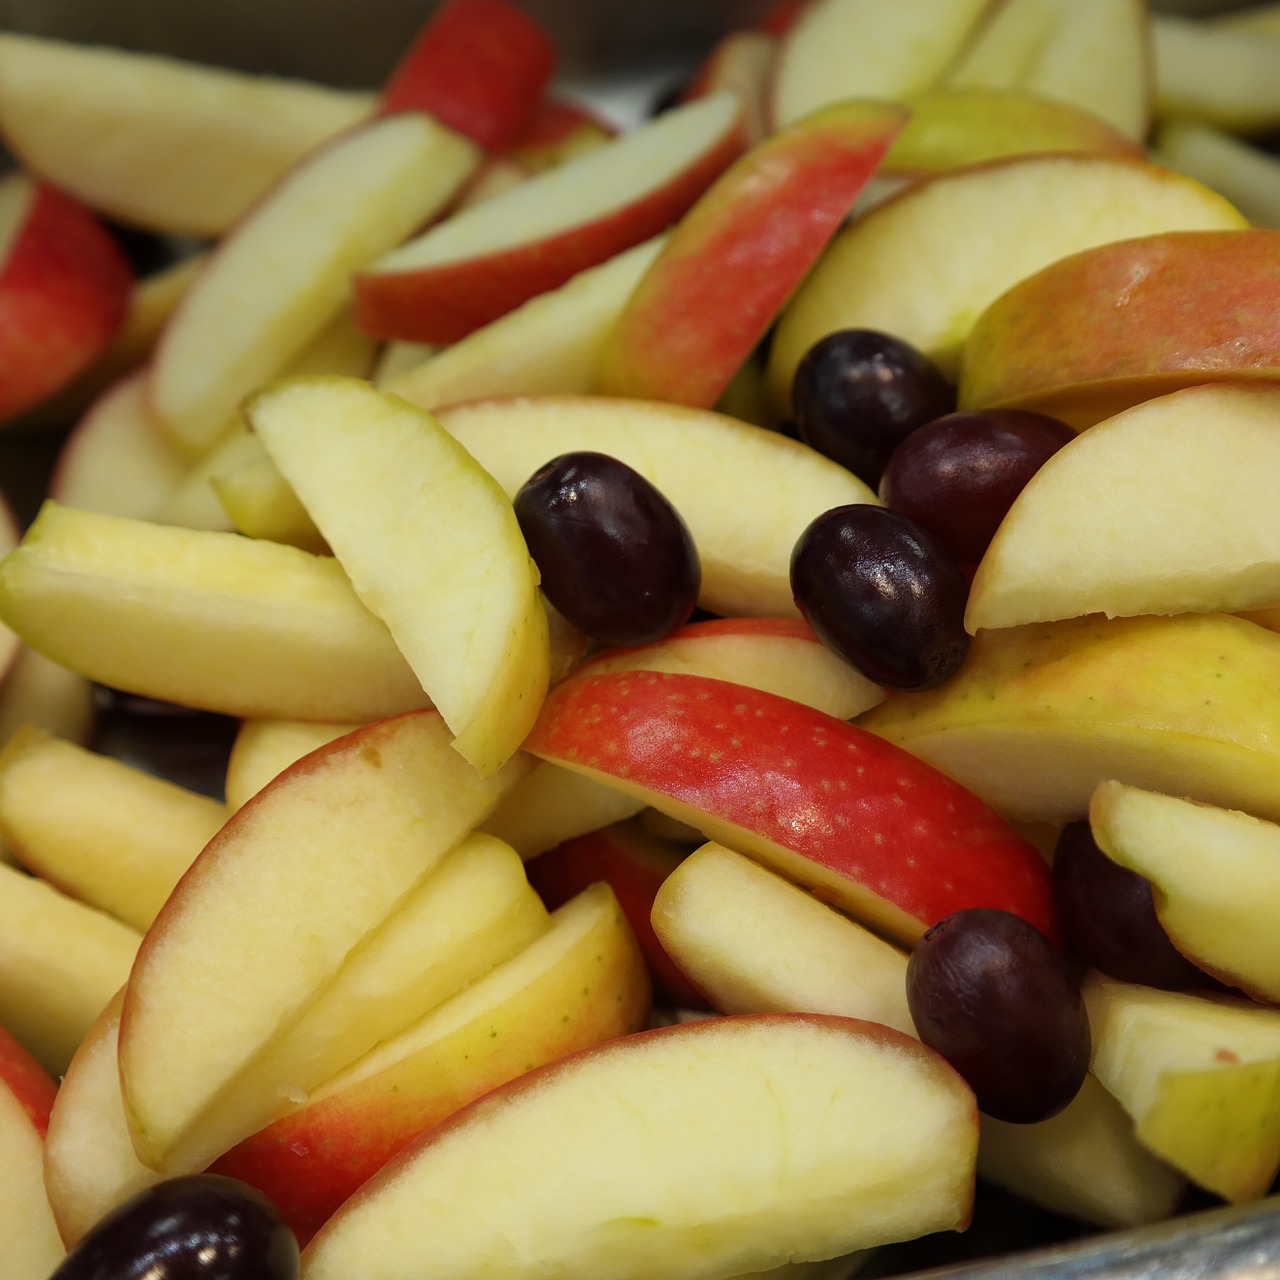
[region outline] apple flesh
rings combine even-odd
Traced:
[[[229,756],[224,788],[227,805],[232,812],[241,807],[288,767],[313,751],[361,727],[355,723],[276,720],[245,720],[238,731]]]
[[[82,744],[88,741],[96,717],[93,686],[84,677],[54,662],[27,646],[20,646],[0,688],[0,743],[7,742],[23,725],[35,725],[65,740]]]
[[[941,1059],[905,1036],[858,1020],[793,1014],[709,1020],[625,1037],[531,1073],[481,1099],[431,1132],[348,1201],[304,1252],[307,1280],[328,1280],[364,1269],[392,1279],[417,1274],[427,1261],[441,1279],[501,1271],[514,1279],[554,1273],[567,1279],[604,1274],[627,1280],[661,1274],[679,1280],[765,1270],[786,1261],[816,1259],[968,1223],[977,1127],[971,1092]],[[549,1144],[563,1177],[546,1178]]]
[[[761,29],[744,28],[729,31],[715,44],[696,69],[682,95],[687,102],[728,88],[738,95],[744,106],[744,134],[748,146],[752,147],[766,138],[771,130],[768,114],[769,87],[777,45],[776,35]]]
[[[1150,156],[1155,162],[1180,172],[1222,193],[1257,227],[1280,227],[1280,160],[1260,147],[1219,127],[1190,120],[1170,119],[1160,123],[1150,145]]]

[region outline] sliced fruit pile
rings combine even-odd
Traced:
[[[42,507],[27,526],[0,515],[0,1254],[14,1280],[126,1273],[144,1248],[225,1250],[274,1280],[420,1277],[848,1277],[876,1247],[968,1226],[979,1176],[1091,1228],[1134,1225],[1176,1214],[1188,1196],[1257,1200],[1280,1172],[1280,524],[1271,490],[1280,455],[1274,236],[1261,209],[1186,160],[1195,131],[1272,129],[1280,29],[1270,8],[1212,22],[1152,18],[1139,0],[897,0],[799,0],[720,40],[669,110],[622,128],[562,94],[547,33],[508,0],[447,0],[375,94],[353,93],[0,34],[0,133],[22,168],[0,182],[0,420],[26,432],[73,419]],[[127,227],[199,249],[137,280],[116,234]],[[214,785],[190,785],[165,729],[213,740]],[[103,706],[146,726],[128,749],[106,733]]]

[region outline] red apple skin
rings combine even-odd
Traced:
[[[546,32],[523,10],[505,0],[448,0],[431,18],[392,73],[382,92],[379,108],[382,113],[416,110],[426,112],[491,152],[503,151],[516,142],[531,124],[555,65],[555,47]]]
[[[779,0],[758,23],[759,27],[774,36],[782,36],[788,31],[812,0]]]
[[[653,902],[664,880],[682,860],[685,851],[673,843],[650,837],[632,823],[620,823],[571,839],[538,855],[525,865],[529,881],[550,911],[560,906],[600,879],[610,884],[649,967],[657,1002],[677,1008],[707,1010],[711,1006],[673,961],[655,934],[651,921]]]
[[[4,1028],[0,1026],[0,1080],[13,1094],[23,1108],[42,1139],[46,1132],[57,1089],[55,1081],[14,1036]]]
[[[920,760],[857,726],[772,694],[699,676],[638,672],[574,676],[552,690],[524,746],[530,753],[617,787],[813,889],[817,896],[910,946],[933,924],[961,908],[988,905],[1018,914],[1060,944],[1048,864],[1035,848],[976,796]]]
[[[45,183],[33,183],[29,202],[0,269],[0,421],[6,421],[65,386],[107,348],[124,321],[132,286],[131,268],[114,239],[81,204]]]
[[[363,330],[377,337],[445,345],[459,340],[537,295],[563,285],[574,275],[658,234],[677,221],[743,149],[743,134],[740,123],[668,182],[641,197],[586,224],[575,225],[541,239],[522,242],[505,249],[416,270],[358,273],[354,280],[356,322]]]
[[[523,134],[504,154],[532,172],[538,172],[579,153],[583,147],[606,142],[617,135],[617,128],[593,114],[586,108],[564,98],[544,97],[535,110],[531,123]]]
[[[908,118],[907,108],[892,103],[850,102],[831,106],[755,146],[721,176],[683,219],[630,298],[600,359],[600,393],[666,401],[702,408],[713,406],[832,238]]]

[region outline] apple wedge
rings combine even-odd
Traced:
[[[316,1089],[303,1105],[230,1151],[215,1164],[215,1170],[252,1182],[278,1203],[304,1242],[371,1176],[420,1135],[474,1099],[542,1065],[638,1029],[649,1010],[649,986],[643,960],[610,888],[596,883],[556,911],[546,932],[399,1034],[390,1038]]]
[[[968,1223],[977,1132],[971,1093],[939,1058],[899,1033],[855,1020],[808,1015],[763,1015],[699,1022],[625,1037],[529,1074],[458,1112],[360,1190],[330,1221],[304,1253],[305,1280],[335,1280],[361,1269],[392,1280],[417,1274],[428,1261],[441,1280],[498,1271],[516,1280],[553,1273],[568,1280],[604,1274],[624,1280],[661,1275],[680,1280],[765,1270],[786,1261],[816,1259]],[[546,1177],[547,1144],[556,1150],[558,1177]]]
[[[123,323],[133,281],[128,262],[112,237],[81,204],[52,186],[14,171],[0,180],[0,423],[6,422],[62,389],[104,352]]]
[[[383,625],[362,605],[336,562],[291,548],[225,533],[185,530],[47,503],[18,548],[0,563],[0,618],[45,655],[93,680],[145,696],[234,715],[362,722],[427,704],[427,697]]]
[[[294,765],[233,816],[188,872],[149,931],[132,970],[122,1014],[120,1050],[121,1077],[137,1149],[154,1167],[193,1168],[183,1151],[205,1143],[200,1122],[305,1013],[339,974],[353,949],[369,938],[408,893],[489,811],[524,769],[518,762],[485,781],[450,747],[451,735],[436,711],[424,711],[382,721],[334,742]],[[260,1082],[259,1094],[289,1084],[268,1077]],[[297,928],[281,928],[283,920],[296,920]]]
[[[969,596],[964,626],[973,631],[1101,613],[1113,616],[1243,611],[1280,603],[1280,521],[1269,476],[1280,464],[1280,390],[1271,384],[1190,387],[1134,406],[1079,435],[1046,461],[1014,501],[977,568]]]
[[[1189,614],[1170,617],[1088,618],[978,632],[960,673],[934,691],[893,696],[861,717],[858,723],[931,763],[1014,819],[1055,823],[1084,817],[1095,785],[1106,778],[1244,811],[1280,822],[1280,707],[1258,691],[1280,687],[1280,635],[1240,618],[1215,614]]]
[[[744,109],[744,135],[748,146],[754,146],[765,139],[771,130],[768,112],[769,87],[777,46],[776,36],[762,29],[741,28],[729,31],[720,38],[699,64],[683,93],[683,99],[688,101],[727,89],[738,94]]]
[[[719,177],[678,224],[628,300],[599,358],[598,387],[604,393],[711,408],[716,402],[847,216],[907,118],[907,109],[892,103],[852,100],[818,110],[753,147]]]
[[[1178,171],[1220,192],[1238,208],[1255,227],[1280,228],[1280,159],[1262,147],[1218,127],[1190,120],[1171,119],[1160,123],[1151,145],[1150,158],[1161,165]]]
[[[585,155],[537,175],[491,199],[469,207],[372,263],[355,277],[357,316],[363,328],[377,336],[449,344],[537,295],[562,284],[579,272],[655,235],[680,218],[718,174],[737,157],[743,146],[740,104],[735,94],[726,91],[677,108]]]
[[[1280,230],[1251,229],[1219,232],[1169,232],[1100,246],[1064,257],[1013,286],[978,317],[965,343],[959,386],[961,408],[1007,407],[1028,409],[1059,417],[1080,430],[1144,401],[1188,386],[1233,379],[1274,378],[1280,368],[1280,329],[1275,320],[1280,293],[1273,282],[1280,264]]]
[[[354,723],[280,720],[245,720],[238,731],[229,756],[224,789],[228,807],[233,813],[288,767],[313,751],[361,727]]]
[[[1038,852],[974,796],[918,760],[852,725],[776,695],[705,677],[645,672],[574,676],[553,689],[524,748],[534,755],[614,787],[702,831],[705,836],[748,854],[894,939],[913,944],[930,925],[964,906],[993,906],[1021,915],[1052,938],[1058,934],[1047,865]]]
[[[252,426],[349,574],[362,601],[381,618],[456,737],[455,748],[483,774],[493,773],[515,752],[533,722],[549,682],[550,658],[547,617],[537,587],[538,575],[508,499],[487,472],[428,414],[357,379],[319,378],[284,381],[257,395],[245,409]]]
[[[1075,153],[1020,156],[934,175],[871,210],[842,231],[781,316],[769,365],[770,394],[779,413],[789,414],[791,386],[797,365],[810,347],[827,334],[846,327],[868,327],[891,333],[917,346],[950,376],[957,374],[963,341],[976,317],[1009,287],[1057,259],[1101,243],[1170,230],[1229,230],[1247,226],[1244,217],[1217,193],[1184,177],[1142,161],[1119,156]]]
[[[1108,780],[1099,784],[1091,799],[1088,818],[1099,847],[1114,861],[1151,880],[1157,917],[1177,948],[1202,969],[1266,1003],[1280,1004],[1280,964],[1272,926],[1280,896],[1280,827],[1247,814],[1148,791]]]
[[[340,313],[349,298],[351,274],[399,243],[440,209],[478,163],[480,151],[473,143],[421,113],[404,113],[377,119],[338,138],[296,167],[224,238],[186,294],[165,331],[154,358],[149,394],[158,420],[177,445],[196,457],[212,445],[229,423],[241,399],[274,376]]]
[[[16,515],[4,493],[0,490],[0,558],[9,554],[20,544],[21,532]],[[18,659],[22,647],[15,632],[0,622],[0,698],[3,697],[4,680]]]
[[[95,721],[94,690],[89,681],[25,645],[20,645],[0,687],[0,743],[7,742],[18,729],[28,724],[35,725],[66,740],[83,744],[87,742]]]

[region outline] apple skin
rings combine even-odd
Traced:
[[[124,320],[132,286],[131,268],[113,238],[82,205],[53,187],[15,174],[3,181],[16,191],[5,196],[24,205],[0,266],[0,422],[7,421],[67,385],[107,349]]]
[[[617,135],[619,130],[611,123],[594,114],[584,106],[566,98],[544,96],[538,104],[527,128],[515,142],[506,148],[505,156],[530,173],[540,172],[595,149]]]
[[[699,828],[707,837],[756,858],[879,930],[912,944],[933,924],[960,908],[983,905],[1013,911],[1056,940],[1059,935],[1047,864],[1038,852],[975,796],[922,762],[854,726],[772,694],[698,676],[636,672],[571,678],[552,690],[524,747],[531,754],[607,783]]]
[[[667,401],[705,408],[713,406],[837,230],[907,119],[907,110],[897,104],[854,101],[819,110],[752,148],[719,177],[681,221],[630,297],[599,360],[597,389],[603,394]]]
[[[525,133],[555,66],[555,49],[545,30],[522,9],[503,0],[449,0],[436,10],[394,69],[381,94],[378,110],[385,114],[403,111],[424,111],[489,151],[503,151]]]
[[[21,1105],[32,1125],[42,1137],[46,1133],[57,1090],[54,1078],[16,1038],[10,1031],[0,1025],[0,1083],[6,1086]]]

